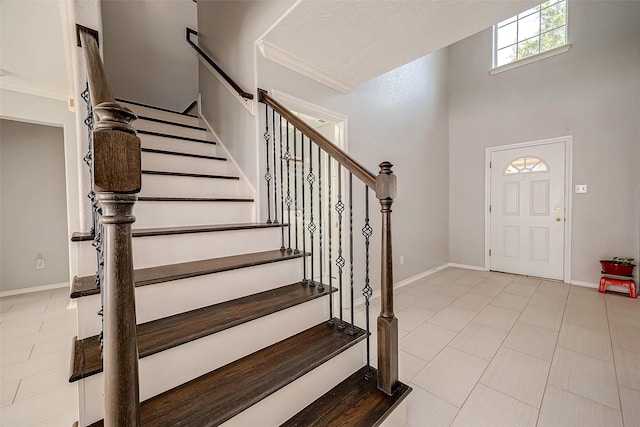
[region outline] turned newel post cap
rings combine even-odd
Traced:
[[[131,110],[126,107],[114,102],[104,102],[95,106],[93,110],[96,117],[95,130],[109,129],[110,130],[117,130],[136,135],[136,131],[131,123],[138,118]]]
[[[390,162],[386,161],[380,164],[380,171],[376,179],[376,197],[380,200],[391,199],[395,199],[397,195],[397,178],[392,169],[392,165]]]

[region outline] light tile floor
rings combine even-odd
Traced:
[[[409,427],[573,427],[592,427],[640,426],[640,301],[616,292],[598,293],[596,289],[568,285],[563,283],[513,275],[455,268],[448,268],[395,291],[395,308],[400,330],[400,379],[415,389],[408,399],[407,422]],[[371,320],[376,318],[379,308],[379,300],[372,299]],[[360,310],[356,315],[364,320],[364,313]]]
[[[527,277],[454,268],[447,268],[398,290],[395,296],[395,307],[400,329],[400,378],[415,389],[408,399],[407,422],[409,427],[512,427],[590,427],[640,426],[640,302],[618,293],[599,294],[597,290]],[[67,382],[71,337],[76,334],[76,310],[67,310],[67,289],[0,298],[0,342],[2,353],[0,426],[70,426],[77,418],[77,387]],[[371,317],[374,321],[379,309],[379,299],[372,299]],[[355,315],[362,321],[365,313],[361,310]]]
[[[69,288],[60,288],[55,290],[30,293],[0,298],[0,427],[26,427],[30,426],[69,427],[78,420],[77,385],[68,382],[70,360],[71,340],[76,334],[76,309],[67,309],[69,301]]]

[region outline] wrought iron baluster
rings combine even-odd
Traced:
[[[318,291],[323,292],[324,290],[323,267],[323,230],[322,199],[323,201],[322,192],[322,152],[320,147],[318,145],[318,200],[319,222],[319,240],[318,238],[319,245],[319,280]]]
[[[310,216],[309,221],[308,230],[310,234],[310,247],[311,251],[310,266],[310,277],[308,282],[311,287],[315,286],[314,277],[314,234],[316,230],[316,226],[314,222],[313,213],[313,184],[315,180],[315,176],[313,173],[313,150],[312,141],[313,140],[309,139],[309,172],[307,176],[307,181],[309,184],[310,206]]]
[[[304,185],[306,174],[305,176],[304,157],[304,136],[305,135],[301,134],[301,173],[302,201],[302,238],[303,254],[306,254],[303,258],[303,283],[308,283],[307,272],[306,242],[305,217],[305,183]]]
[[[282,162],[283,154],[282,126],[282,116],[279,116],[279,131],[280,153],[280,188],[280,196],[281,210],[282,220],[284,223],[284,198],[283,196],[284,192],[283,183],[284,179],[283,168],[283,160]],[[281,227],[281,246],[280,250],[282,251],[286,250],[284,243],[285,243],[284,227]]]
[[[286,125],[287,132],[286,137],[286,151],[284,155],[284,158],[286,162],[287,178],[287,182],[286,189],[287,194],[285,199],[285,203],[287,206],[287,211],[288,225],[287,229],[288,237],[288,243],[287,252],[292,253],[291,240],[291,206],[292,200],[290,190],[290,162],[291,158],[290,147],[290,137],[289,139],[290,129],[289,123],[287,120]],[[294,130],[295,133],[295,127]]]
[[[349,223],[350,245],[350,300],[351,326],[349,330],[349,335],[355,335],[356,331],[355,328],[354,309],[355,311],[354,302],[354,255],[353,232],[353,175],[350,171],[349,176]]]
[[[277,197],[277,179],[276,146],[276,131],[275,110],[272,109],[272,118],[273,140],[273,174],[274,184],[273,188],[274,190],[273,195],[274,213],[274,217],[273,224],[278,224]]]
[[[369,188],[365,184],[365,224],[362,230],[363,235],[365,239],[365,284],[363,290],[363,295],[365,298],[366,333],[367,365],[367,370],[365,373],[365,379],[368,380],[373,377],[373,373],[371,369],[370,360],[370,320],[369,316],[370,306],[370,299],[372,295],[372,290],[369,279],[369,270],[370,266],[369,257],[369,250],[370,238],[373,232],[369,222]]]
[[[267,191],[266,190],[267,198],[267,210],[268,214],[267,225],[272,223],[271,217],[270,194],[270,183],[271,179],[269,155],[269,142],[270,138],[269,127],[269,120],[268,113],[269,107],[265,105],[265,123],[266,129],[263,135],[265,141],[266,149],[265,155],[266,159],[266,170],[264,178],[265,178]]]
[[[88,166],[91,185],[90,191],[87,196],[91,202],[91,212],[92,216],[91,223],[91,233],[95,236],[92,245],[96,251],[97,268],[95,278],[95,282],[96,288],[100,290],[100,310],[96,313],[101,319],[101,331],[99,337],[101,350],[103,346],[104,300],[104,293],[102,287],[104,266],[103,239],[103,227],[99,220],[102,215],[102,209],[93,188],[92,170],[93,148],[93,137],[94,119],[89,88],[87,83],[85,89],[81,94],[81,98],[84,100],[87,106],[87,115],[84,120],[88,130],[88,140],[87,152],[83,159]]]
[[[327,169],[328,191],[327,203],[328,245],[328,265],[329,273],[328,277],[329,297],[329,324],[331,325],[335,324],[334,314],[333,305],[334,307],[332,288],[332,172],[332,160],[331,156],[327,155]]]
[[[294,160],[294,212],[295,230],[294,234],[295,238],[295,245],[294,254],[299,254],[300,253],[298,241],[298,233],[299,235],[298,226],[298,192],[297,169],[298,158],[297,155],[297,130],[294,126],[293,130],[294,134],[293,143],[294,147],[293,148],[294,152],[293,156]]]
[[[342,200],[342,186],[341,175],[342,173],[340,164],[338,164],[338,189],[337,202],[335,206],[335,209],[338,215],[338,256],[336,260],[336,265],[338,268],[338,284],[340,320],[338,324],[338,330],[345,330],[345,324],[343,318],[343,269],[345,265],[345,259],[343,258],[342,241],[342,222],[345,206]]]

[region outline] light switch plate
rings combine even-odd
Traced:
[[[587,193],[587,185],[575,185],[575,193]]]

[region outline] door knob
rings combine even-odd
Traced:
[[[562,218],[558,217],[557,216],[556,221],[560,222],[562,220],[560,219]]]

